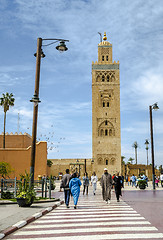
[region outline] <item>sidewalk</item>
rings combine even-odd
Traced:
[[[63,203],[62,198],[63,200],[63,192],[59,192],[59,184],[58,182],[56,188],[54,192],[52,192],[52,198],[56,198],[53,200],[48,199],[44,201],[40,201],[35,203],[33,203],[31,207],[23,208],[19,207],[17,203],[9,201],[5,201],[1,200],[0,203],[0,240],[5,235],[3,234],[7,235],[17,229],[23,224],[25,225],[30,222],[33,221],[39,217],[43,215],[44,215]],[[58,200],[61,199],[61,201]]]

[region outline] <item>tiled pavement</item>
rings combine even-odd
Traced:
[[[149,221],[148,221],[132,208],[121,200],[118,204],[116,201],[114,191],[112,194],[112,199],[111,204],[106,204],[102,199],[101,194],[100,189],[95,196],[90,192],[88,196],[82,195],[81,193],[77,209],[73,209],[73,202],[71,198],[70,209],[65,208],[65,205],[61,205],[61,206],[55,209],[46,215],[38,219],[32,223],[26,226],[5,238],[3,239],[11,239],[16,240],[23,239],[34,240],[38,239],[73,240],[80,240],[91,239],[95,240],[114,239],[118,240],[121,239],[152,239],[163,239],[163,234],[158,231],[156,227],[152,226]]]

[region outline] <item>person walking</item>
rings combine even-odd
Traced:
[[[163,172],[160,176],[161,186],[162,188],[163,186]]]
[[[136,178],[134,174],[133,174],[131,178],[132,180],[132,188],[134,184],[135,188],[136,186]]]
[[[70,173],[69,175],[69,169],[66,169],[66,173],[63,177],[61,181],[60,188],[61,190],[63,187],[64,191],[65,203],[67,207],[68,209],[69,207],[70,194],[70,192],[71,194],[69,186],[69,182],[72,176],[71,175]]]
[[[89,180],[87,172],[85,172],[83,178],[83,196],[85,192],[86,189],[86,193],[88,196],[88,194]]]
[[[115,174],[113,174],[112,179],[112,189],[114,189],[114,180]]]
[[[119,196],[122,196],[121,189],[123,186],[123,180],[121,176],[119,176],[119,172],[117,172],[116,176],[114,178],[115,194],[116,194],[117,202],[119,202]]]
[[[102,192],[103,200],[105,200],[107,204],[109,202],[110,204],[111,199],[111,195],[112,181],[112,177],[110,173],[109,175],[107,168],[104,168],[104,173],[101,178],[101,182]]]
[[[76,173],[75,172],[72,176],[72,177],[69,183],[69,187],[71,191],[71,193],[73,197],[74,205],[74,209],[78,208],[77,207],[77,204],[80,193],[80,187],[82,184],[79,178],[78,178]]]
[[[95,195],[96,190],[97,186],[97,183],[98,179],[95,172],[94,171],[91,177],[91,183],[93,187],[93,194]]]

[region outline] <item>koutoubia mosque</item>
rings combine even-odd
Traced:
[[[117,171],[121,171],[121,140],[120,117],[120,81],[119,66],[119,62],[113,62],[112,55],[112,44],[107,41],[106,33],[104,33],[103,41],[98,44],[98,61],[92,63],[92,144],[92,154],[94,161],[94,169],[97,174],[102,174],[104,167],[108,168],[109,172],[114,173]]]
[[[98,61],[92,62],[92,159],[53,159],[52,171],[54,175],[65,172],[65,168],[70,168],[71,172],[78,171],[82,176],[86,170],[90,175],[94,170],[99,178],[107,166],[109,172],[112,174],[118,171],[121,173],[121,139],[120,116],[120,81],[119,66],[119,62],[113,61],[112,56],[112,45],[107,39],[105,32],[103,39],[98,45]]]

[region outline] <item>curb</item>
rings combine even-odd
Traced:
[[[34,201],[33,204],[38,203],[46,203],[55,202],[61,200],[58,198],[54,198],[56,199],[50,199],[44,200]],[[17,204],[17,202],[13,202],[11,201],[9,202],[5,201],[7,202],[3,201],[5,202],[0,202],[0,205],[6,205]]]
[[[0,233],[0,239],[1,239],[14,232],[24,226],[34,221],[44,215],[50,212],[51,211],[64,203],[64,201],[60,201],[60,202],[56,204],[51,207],[45,208],[46,209],[33,215],[25,220],[23,220],[4,230]]]

